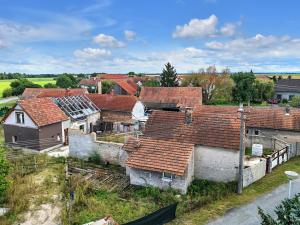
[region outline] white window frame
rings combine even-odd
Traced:
[[[164,172],[162,174],[162,180],[165,181],[170,182],[174,179],[174,175],[172,173]]]
[[[25,124],[25,119],[24,112],[22,112],[16,111],[15,113],[16,119],[16,123],[19,124]],[[20,120],[20,122],[18,122],[18,121],[18,116]]]

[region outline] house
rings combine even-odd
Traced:
[[[50,98],[36,98],[28,100],[19,100],[14,108],[6,116],[3,120],[5,143],[9,145],[41,151],[45,151],[57,146],[68,145],[68,129],[70,126],[70,122],[68,116],[56,105],[53,102]]]
[[[92,77],[88,79],[85,79],[81,80],[79,84],[81,88],[85,88],[89,90],[90,93],[97,93],[102,94],[102,82],[104,81],[108,81],[114,83],[113,90],[111,91],[115,94],[120,95],[135,95],[138,90],[138,84],[136,84],[140,81],[134,78],[127,75],[119,74],[101,74],[96,77]]]
[[[109,131],[120,132],[126,132],[135,130],[139,130],[140,126],[144,124],[147,119],[145,116],[145,108],[143,104],[134,96],[121,95],[101,94],[88,94],[87,96],[101,111],[101,122],[99,125],[99,130],[103,132]]]
[[[295,96],[300,96],[300,80],[298,79],[293,79],[289,78],[287,79],[279,79],[275,85],[275,95],[278,100],[280,100],[285,99],[290,100]]]
[[[73,96],[57,97],[53,97],[52,100],[69,118],[70,116],[71,123],[70,128],[75,130],[79,130],[85,134],[90,133],[94,131],[94,127],[100,119],[100,111],[98,107],[87,97],[85,95],[82,95],[78,96]]]
[[[144,135],[140,137],[138,141],[131,140],[122,147],[127,153],[126,169],[132,184],[145,186],[150,184],[162,188],[166,188],[171,187],[179,190],[183,193],[186,193],[188,185],[195,178],[227,182],[237,180],[237,169],[239,161],[240,127],[240,123],[237,114],[209,113],[204,113],[195,111],[192,115],[186,112],[160,111],[153,111],[147,122]]]
[[[26,88],[22,94],[21,99],[39,98],[50,97],[61,97],[68,96],[83,95],[88,93],[86,89],[82,88],[69,89],[57,88]]]
[[[146,107],[147,111],[156,110],[165,110],[178,111],[183,108],[193,108],[197,105],[202,105],[202,91],[201,87],[143,87],[140,94],[140,99]]]

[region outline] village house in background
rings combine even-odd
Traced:
[[[5,143],[9,145],[31,149],[38,150],[38,151],[45,150],[64,145],[68,145],[68,130],[70,126],[70,120],[60,108],[49,98],[34,98],[36,99],[22,100],[18,101],[17,105],[12,110],[3,120]]]
[[[93,93],[104,94],[102,88],[102,82],[107,81],[112,82],[113,84],[113,89],[110,91],[114,94],[119,95],[134,95],[138,92],[138,88],[141,84],[141,78],[133,77],[129,77],[128,75],[120,74],[100,74],[95,77],[92,77],[88,79],[85,79],[81,80],[79,84],[81,88],[86,88],[91,93]]]
[[[202,105],[202,91],[201,87],[143,87],[139,97],[145,106],[147,111],[151,112],[153,110],[162,110],[175,111],[184,110],[187,108],[193,108],[197,105]]]
[[[87,96],[101,111],[101,119],[97,125],[97,131],[106,132],[131,132],[135,130],[140,130],[141,126],[143,128],[147,118],[145,115],[145,108],[141,101],[140,101],[134,96],[119,95],[101,94],[88,94]]]
[[[290,101],[295,96],[300,96],[300,79],[295,79],[289,78],[287,79],[278,79],[277,83],[275,85],[275,95],[278,100],[282,100],[285,99]]]
[[[20,98],[23,99],[37,98],[50,97],[61,97],[68,96],[83,95],[88,93],[88,91],[86,89],[82,88],[66,89],[60,88],[26,88],[22,94]]]

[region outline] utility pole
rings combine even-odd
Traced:
[[[238,111],[240,114],[240,147],[239,164],[239,168],[238,185],[238,191],[237,189],[238,194],[241,194],[243,190],[243,175],[244,163],[245,147],[244,143],[245,137],[245,118],[243,105],[241,102],[239,110]]]

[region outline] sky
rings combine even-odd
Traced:
[[[171,62],[179,73],[194,72],[214,64],[220,72],[223,68],[229,68],[232,72],[240,71],[269,72],[300,72],[300,1],[296,0],[194,0],[62,0],[0,0],[0,72],[18,72],[34,74],[51,73],[91,73],[95,72],[118,73],[126,73],[130,71],[146,73],[160,73],[166,62]]]

